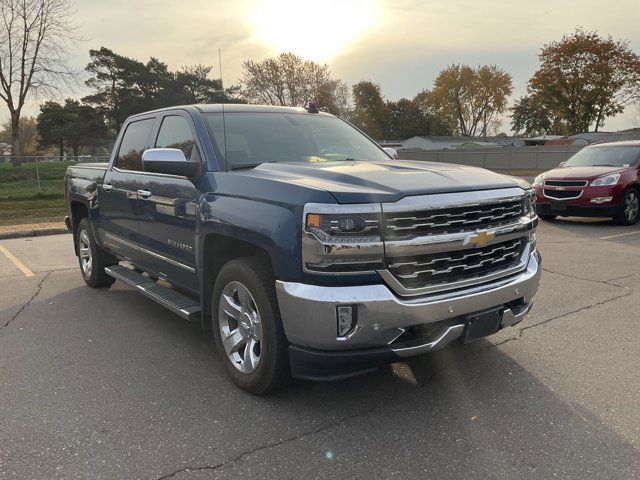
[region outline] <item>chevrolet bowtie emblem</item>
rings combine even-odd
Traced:
[[[495,233],[484,230],[485,231],[478,231],[468,236],[467,237],[464,242],[464,245],[471,245],[477,247],[484,247],[495,237]]]

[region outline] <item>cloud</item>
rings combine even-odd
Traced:
[[[524,93],[526,82],[538,65],[537,54],[542,44],[560,38],[578,25],[628,40],[636,51],[640,51],[640,11],[635,0],[617,0],[614,5],[600,0],[565,1],[541,0],[536,2],[517,0],[377,0],[366,3],[375,10],[376,24],[328,61],[334,74],[350,83],[366,78],[380,83],[387,98],[413,97],[418,91],[431,86],[439,70],[450,63],[495,63],[514,75],[515,96]],[[218,72],[218,48],[222,49],[225,84],[235,83],[241,77],[242,61],[249,58],[257,60],[273,54],[272,47],[260,41],[255,31],[255,14],[264,0],[115,0],[100,2],[93,0],[76,0],[76,19],[80,26],[80,33],[86,40],[79,44],[72,56],[78,67],[83,68],[89,60],[88,49],[105,46],[119,53],[145,61],[153,55],[174,69],[189,64],[203,63],[214,66],[214,73]],[[321,37],[329,31],[326,25],[314,23],[314,18],[326,18],[313,13],[327,7],[323,0],[301,0],[297,3],[309,26],[303,34]],[[608,123],[609,129],[629,126],[630,119],[622,116]],[[32,101],[26,113],[31,115],[37,111],[37,104]],[[363,4],[361,0],[341,0],[347,2]],[[6,110],[0,110],[0,117],[6,117]]]

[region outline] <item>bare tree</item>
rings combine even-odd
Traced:
[[[348,90],[342,81],[333,78],[326,64],[322,65],[312,61],[303,59],[292,53],[283,53],[276,57],[257,62],[250,60],[243,62],[243,77],[244,93],[250,103],[261,103],[273,105],[306,107],[310,102],[315,103],[318,108],[336,114],[343,114],[347,107]]]
[[[12,133],[13,155],[18,156],[22,154],[20,140],[20,115],[30,93],[40,93],[44,95],[56,94],[62,86],[73,82],[75,71],[69,67],[68,49],[75,40],[76,25],[69,19],[72,13],[72,0],[0,0],[0,99],[4,101],[9,109]]]

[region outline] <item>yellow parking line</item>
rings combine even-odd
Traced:
[[[638,234],[640,234],[640,231],[635,231],[633,232],[628,232],[626,233],[609,236],[601,237],[600,240],[606,240],[620,237]]]
[[[19,269],[23,272],[26,277],[33,277],[34,273],[25,265],[2,245],[0,245],[0,251]]]

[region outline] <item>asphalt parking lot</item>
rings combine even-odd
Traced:
[[[0,479],[51,479],[358,478],[632,479],[640,476],[640,226],[625,228],[601,221],[579,220],[542,223],[537,237],[545,266],[540,291],[531,314],[520,324],[469,346],[451,348],[354,379],[331,383],[297,383],[274,396],[257,398],[241,392],[228,380],[198,324],[190,324],[118,283],[108,290],[92,290],[83,285],[69,235],[1,240],[0,248]]]

